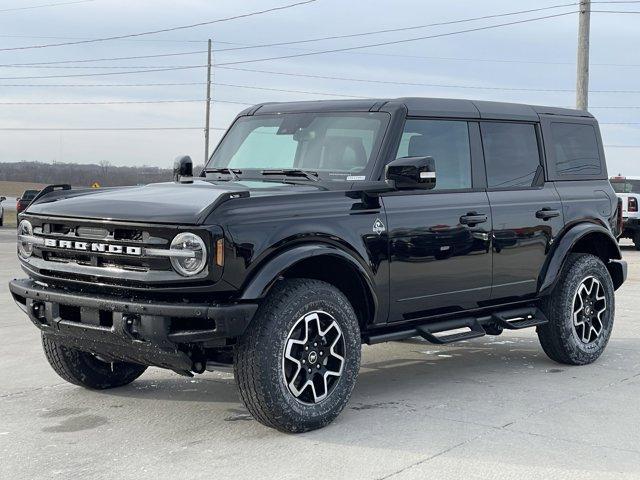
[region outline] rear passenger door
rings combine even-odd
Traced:
[[[493,221],[493,277],[492,300],[500,302],[525,298],[536,295],[538,277],[542,269],[551,243],[563,227],[562,205],[554,184],[545,182],[540,131],[538,124],[524,122],[484,121],[480,123],[487,178],[487,188]]]

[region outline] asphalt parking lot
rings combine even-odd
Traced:
[[[241,403],[231,374],[210,373],[190,379],[159,369],[150,369],[132,385],[100,394],[64,383],[48,366],[41,351],[39,333],[11,301],[6,282],[20,273],[15,253],[15,230],[0,228],[0,478],[22,479],[51,478],[145,478],[382,479],[513,479],[603,479],[640,478],[640,324],[637,313],[640,296],[640,253],[628,246],[623,249],[629,265],[629,280],[617,294],[616,326],[607,351],[595,365],[574,368],[554,363],[543,354],[533,329],[444,347],[416,341],[364,347],[361,373],[351,401],[338,420],[325,429],[301,435],[286,435],[266,428],[252,419]]]

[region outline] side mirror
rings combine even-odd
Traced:
[[[173,175],[174,181],[182,183],[193,183],[193,164],[192,160],[190,156],[180,156],[175,159],[174,164]]]
[[[407,157],[399,158],[387,164],[385,171],[385,178],[388,183],[393,183],[394,187],[399,190],[404,189],[433,189],[436,185],[436,177],[435,160],[431,157]]]
[[[0,196],[0,202],[2,202],[6,200],[6,197],[2,196]]]

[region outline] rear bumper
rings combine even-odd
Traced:
[[[106,357],[179,370],[193,370],[192,360],[186,352],[191,349],[180,347],[186,344],[214,342],[222,339],[237,337],[245,331],[257,308],[258,304],[236,304],[174,303],[139,300],[129,300],[112,296],[88,294],[51,288],[38,283],[31,279],[20,279],[9,282],[9,289],[17,304],[43,333],[57,337],[61,343]]]

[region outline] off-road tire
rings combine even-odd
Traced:
[[[546,354],[553,360],[560,363],[572,365],[583,365],[592,363],[602,354],[609,340],[613,327],[615,312],[614,286],[608,270],[598,257],[588,254],[571,254],[566,261],[556,285],[552,293],[541,301],[540,307],[550,322],[537,327],[538,336],[542,347]],[[584,343],[580,338],[573,323],[574,297],[581,283],[589,277],[594,277],[603,287],[607,308],[602,315],[602,330],[599,336],[591,343]]]
[[[264,425],[285,432],[295,433],[308,431],[324,427],[335,419],[346,405],[353,389],[360,366],[361,344],[359,324],[353,308],[343,293],[333,286],[323,281],[308,279],[287,279],[275,285],[259,309],[244,335],[239,340],[235,348],[234,371],[241,398],[246,407],[256,420]],[[339,325],[344,339],[344,363],[341,375],[325,399],[313,404],[300,402],[289,389],[284,373],[283,358],[288,336],[299,320],[314,311],[324,311],[331,315]]]
[[[102,361],[93,355],[58,343],[50,336],[42,335],[42,343],[46,358],[53,369],[58,375],[69,383],[91,389],[101,390],[124,386],[134,381],[146,370],[147,366],[125,362],[115,362],[111,363]]]

